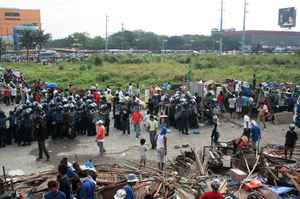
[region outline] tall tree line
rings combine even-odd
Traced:
[[[137,31],[122,31],[111,35],[108,39],[108,47],[111,49],[122,49],[126,50],[131,49],[147,50],[156,51],[169,49],[172,50],[217,50],[219,45],[218,43],[219,39],[215,36],[194,35],[172,36],[168,36],[158,35],[152,32],[147,32],[139,30]],[[82,49],[105,49],[105,40],[100,36],[92,37],[87,33],[77,33],[72,34],[67,37],[62,39],[50,40],[47,45],[48,47],[57,48],[74,48],[74,47]],[[241,47],[239,41],[231,40],[227,38],[224,38],[224,50],[237,50]]]

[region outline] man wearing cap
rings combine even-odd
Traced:
[[[104,122],[102,120],[98,120],[96,123],[96,141],[99,148],[100,154],[102,157],[105,151],[104,146],[105,131]]]
[[[292,157],[296,142],[298,138],[297,133],[293,130],[295,130],[295,126],[294,124],[290,124],[289,129],[286,134],[285,147],[285,157],[286,159],[289,151],[289,159],[293,158]]]
[[[126,199],[134,199],[136,198],[133,187],[138,181],[138,177],[134,174],[129,174],[127,178],[127,180],[128,184],[122,188],[125,190],[126,194]]]

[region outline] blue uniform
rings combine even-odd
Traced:
[[[91,181],[91,180],[85,179],[80,189],[79,193],[80,199],[95,199],[96,186],[95,186],[94,182]]]
[[[45,194],[44,198],[47,199],[66,199],[66,195],[62,192],[60,191],[56,193],[52,192],[49,192]]]

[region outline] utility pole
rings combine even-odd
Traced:
[[[121,48],[122,50],[126,50],[124,48],[124,39],[125,41],[124,32],[125,29],[124,28],[124,23],[122,21],[121,28],[121,34],[122,32],[121,36],[122,34]]]
[[[224,0],[221,0],[221,9],[220,24],[220,33],[219,48],[219,52],[221,56],[223,52],[223,12],[224,4]]]
[[[105,52],[108,52],[108,20],[109,16],[107,14],[106,16],[106,28],[105,39],[106,37],[105,42]]]
[[[244,0],[244,12],[243,23],[243,27],[242,42],[242,51],[244,54],[245,50],[246,34],[246,22],[247,6],[247,0]]]
[[[122,21],[121,27],[121,31],[124,32],[125,31],[124,24]]]

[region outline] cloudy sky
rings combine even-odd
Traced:
[[[144,30],[166,35],[199,34],[209,34],[211,29],[219,27],[220,11],[220,0],[0,0],[0,7],[29,8],[41,9],[43,29],[47,32],[51,33],[54,38],[61,38],[73,32],[89,32],[92,36],[99,35],[105,35],[105,15],[109,15],[109,33],[111,34],[120,30],[122,22],[126,30]],[[247,29],[258,30],[280,30],[277,24],[279,8],[293,6],[300,8],[300,0],[248,0]],[[232,28],[241,29],[243,17],[243,0],[224,0],[224,28]],[[300,30],[300,25],[292,30]]]

